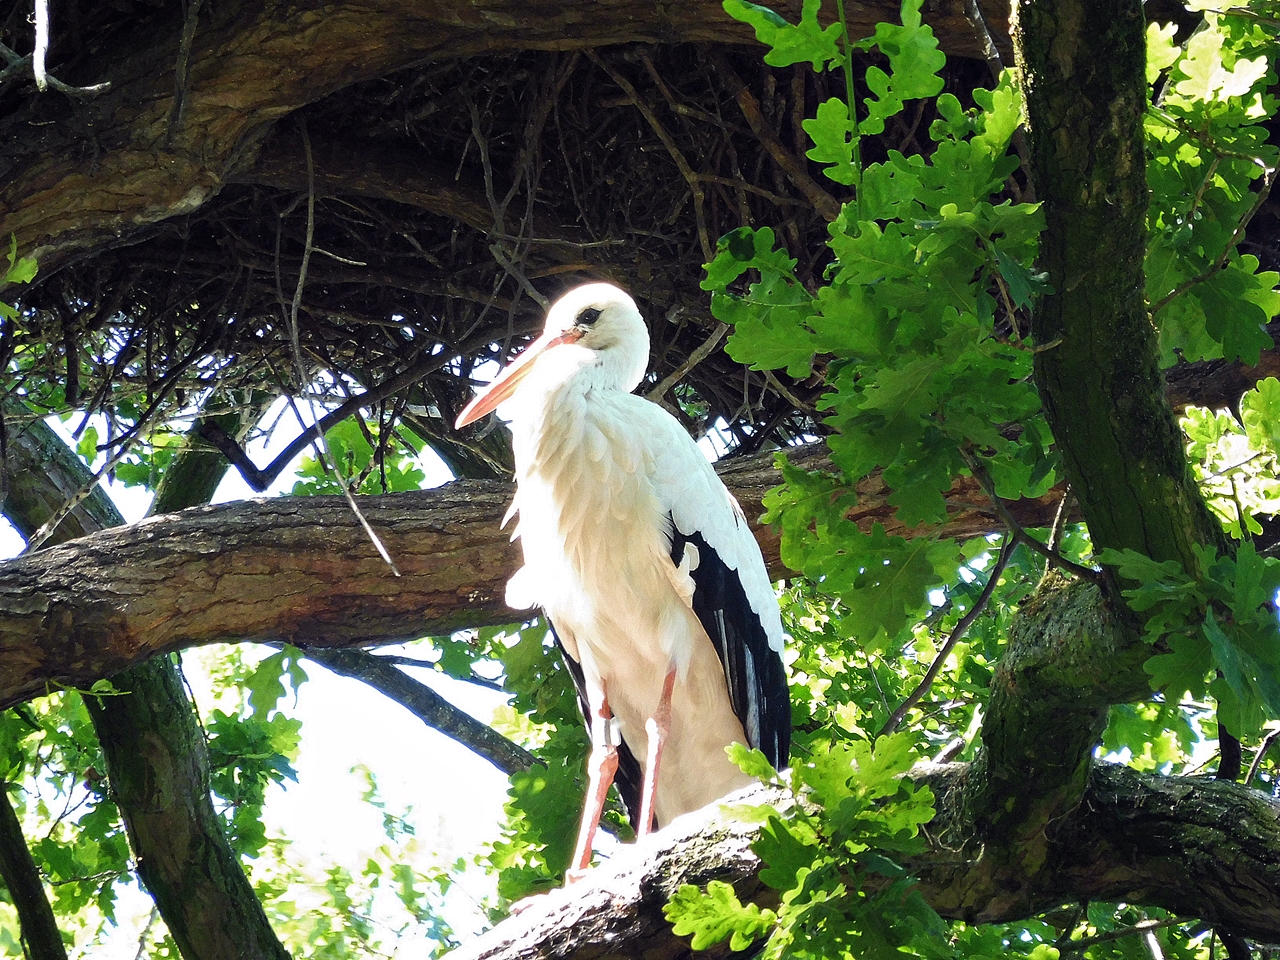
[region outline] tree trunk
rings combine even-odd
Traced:
[[[103,750],[112,795],[124,821],[140,875],[185,960],[287,957],[227,840],[210,795],[210,775],[203,731],[177,670],[166,655],[146,661],[110,678],[120,696],[83,697]],[[28,536],[60,505],[29,478],[42,477],[54,492],[77,489],[88,481],[88,471],[49,428],[37,421],[30,424],[13,450],[11,464],[25,482],[5,500],[5,515]],[[175,458],[156,497],[155,509],[175,508],[210,499],[227,466],[219,455],[189,449]],[[122,525],[123,520],[102,491],[96,489],[81,514],[83,524]],[[223,428],[238,435],[241,416],[257,418],[248,412],[224,416]]]
[[[0,878],[17,913],[20,925],[19,939],[29,960],[66,960],[66,953],[51,906],[45,893],[41,876],[28,848],[18,819],[8,794],[9,784],[0,779]]]
[[[235,853],[231,849],[211,800],[208,759],[203,733],[175,666],[165,657],[157,657],[111,678],[121,696],[85,697],[106,757],[111,790],[125,820],[139,875],[151,896],[185,960],[288,958],[272,929]]]
[[[1034,313],[1032,333],[1037,344],[1059,344],[1036,353],[1035,376],[1067,474],[1096,548],[1134,549],[1158,560],[1178,560],[1189,573],[1198,569],[1192,543],[1222,544],[1223,534],[1190,476],[1183,439],[1164,395],[1155,331],[1144,304],[1144,263],[1148,196],[1142,122],[1146,107],[1145,24],[1141,3],[1022,1],[1019,7],[1018,49],[1026,78],[1028,121],[1031,131],[1032,176],[1047,219],[1038,262],[1054,292],[1041,299]]]

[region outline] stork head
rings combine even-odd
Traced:
[[[456,421],[458,429],[483,417],[515,394],[522,383],[544,392],[578,378],[584,378],[588,387],[632,391],[642,380],[648,363],[649,339],[647,328],[632,297],[609,283],[593,283],[573,288],[551,304],[543,333],[499,373],[498,377],[468,404]]]

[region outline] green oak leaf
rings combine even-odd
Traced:
[[[664,915],[673,925],[673,931],[679,936],[692,935],[691,947],[695,950],[701,950],[729,938],[731,950],[742,951],[761,935],[766,935],[776,922],[778,916],[771,910],[762,910],[755,904],[743,905],[730,884],[716,880],[708,882],[705,892],[696,886],[686,884],[680,887],[664,907]]]
[[[1274,456],[1280,456],[1280,380],[1274,377],[1268,377],[1259,382],[1254,389],[1245,393],[1240,402],[1242,417],[1248,439],[1254,448],[1267,450]]]
[[[850,117],[847,105],[843,99],[834,96],[818,106],[815,118],[802,121],[802,127],[815,145],[807,151],[806,156],[818,163],[828,164],[823,171],[826,176],[835,182],[846,185],[854,183],[857,175],[853,163],[854,143],[858,133],[857,126]]]
[[[767,64],[778,67],[807,62],[817,71],[821,71],[827,64],[841,59],[837,44],[841,33],[839,22],[823,29],[817,16],[822,0],[804,0],[799,24],[793,25],[769,8],[742,0],[723,0],[723,8],[731,17],[754,27],[757,40],[771,48],[764,58]]]
[[[876,96],[864,99],[868,115],[861,125],[862,133],[873,135],[882,133],[887,120],[902,110],[906,100],[937,96],[942,91],[943,81],[938,72],[945,65],[946,57],[939,49],[931,27],[923,24],[920,13],[923,0],[903,0],[901,11],[901,25],[878,22],[874,36],[857,44],[865,49],[875,46],[889,59],[890,73],[876,66],[868,68],[865,81],[868,89]]]

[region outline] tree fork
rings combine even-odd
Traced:
[[[1154,340],[1142,297],[1147,198],[1141,119],[1146,104],[1144,19],[1138,0],[1117,5],[1101,0],[1020,0],[1013,36],[1027,104],[1032,179],[1047,216],[1037,264],[1048,274],[1051,290],[1037,303],[1032,322],[1033,340],[1044,347],[1035,357],[1034,375],[1067,479],[1097,547],[1129,547],[1164,556],[1192,557],[1185,530],[1161,502],[1179,476],[1190,480],[1179,432],[1163,396]],[[976,835],[965,838],[996,870],[1032,876],[1043,867],[1049,827],[1079,803],[1090,773],[1092,748],[1104,731],[1109,700],[1091,696],[1076,704],[1051,696],[1052,711],[1032,708],[1036,700],[1018,680],[1039,682],[1040,668],[1056,673],[1063,660],[1053,651],[1046,660],[1038,654],[1046,630],[1066,640],[1069,651],[1101,646],[1108,666],[1141,676],[1141,641],[1114,584],[1104,581],[1105,601],[1074,604],[1062,581],[1045,582],[1037,598],[1023,610],[993,679],[982,744],[964,798]],[[1160,543],[1147,544],[1146,514],[1153,514],[1151,529],[1161,531]],[[1099,618],[1106,606],[1114,612],[1103,623]],[[1209,515],[1196,493],[1195,504]]]
[[[1046,346],[1035,357],[1035,376],[1066,474],[1096,548],[1132,548],[1159,560],[1174,559],[1196,572],[1195,543],[1224,545],[1221,529],[1195,486],[1158,366],[1157,339],[1143,302],[1147,196],[1142,120],[1146,103],[1144,18],[1138,0],[1118,5],[1100,0],[1022,0],[1017,9],[1015,41],[1026,92],[1033,178],[1047,214],[1039,261],[1053,289],[1039,301],[1033,319],[1033,339]],[[992,684],[980,752],[969,775],[963,801],[974,836],[959,838],[1017,886],[1038,887],[1040,873],[1054,868],[1051,858],[1062,817],[1079,806],[1090,780],[1093,748],[1105,729],[1109,705],[1146,696],[1147,683],[1142,666],[1149,652],[1114,580],[1100,589],[1054,577],[1021,612]]]

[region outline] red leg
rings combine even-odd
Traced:
[[[645,772],[638,835],[643,837],[654,829],[656,787],[662,751],[670,731],[672,695],[676,676],[676,668],[672,663],[666,676],[660,700],[653,717],[646,721],[646,730],[648,737],[648,756]]]
[[[602,695],[600,708],[591,719],[592,751],[588,764],[589,782],[585,805],[572,864],[566,874],[566,883],[572,883],[582,878],[591,860],[593,839],[601,817],[608,791],[613,782],[618,765],[618,754],[616,745],[612,741],[612,717],[606,693]]]

